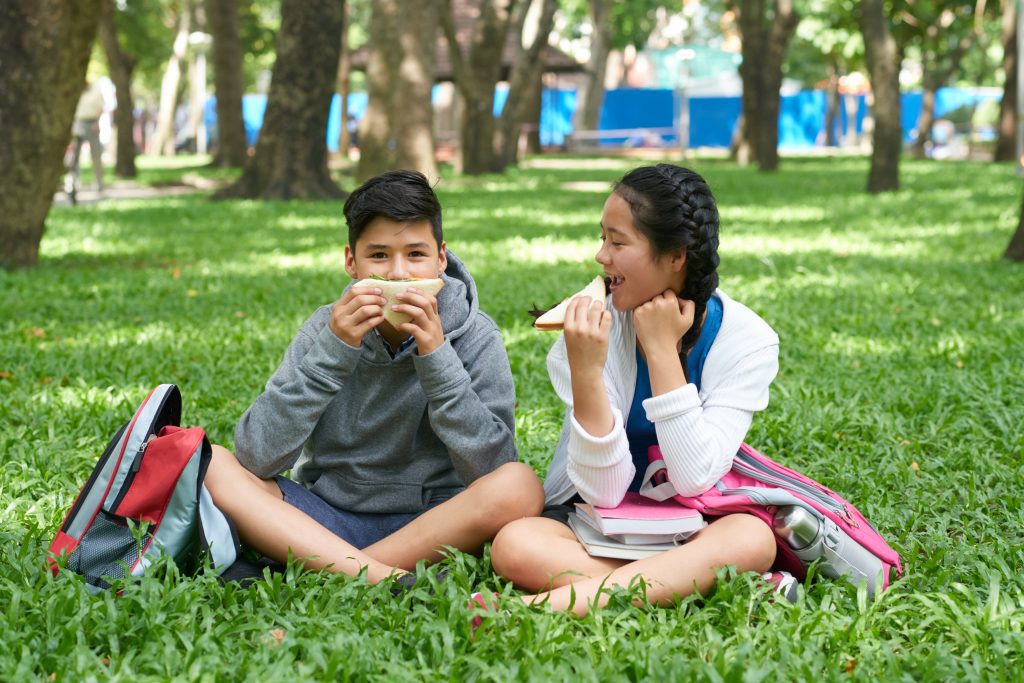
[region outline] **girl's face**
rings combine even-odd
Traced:
[[[654,255],[649,240],[636,228],[629,205],[621,196],[613,192],[604,205],[601,222],[601,235],[602,245],[595,258],[603,267],[605,276],[611,278],[610,290],[615,308],[620,311],[630,311],[670,288],[677,293],[681,291],[685,278],[685,252]]]

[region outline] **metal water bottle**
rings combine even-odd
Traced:
[[[833,578],[843,578],[856,585],[866,581],[869,596],[873,595],[881,579],[884,568],[880,560],[857,542],[831,520],[827,518],[819,518],[804,508],[797,506],[785,506],[778,509],[774,515],[773,526],[775,533],[787,543],[802,562],[808,564],[821,559],[820,570],[823,575]]]
[[[773,525],[775,533],[787,543],[802,560],[809,561],[821,557],[822,526],[820,520],[800,506],[787,506],[778,508],[774,516]],[[806,552],[809,556],[803,557]]]

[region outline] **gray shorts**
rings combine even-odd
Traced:
[[[432,507],[444,501],[439,501],[418,512],[412,513],[361,513],[348,511],[336,508],[300,484],[284,477],[277,476],[275,480],[282,492],[285,502],[304,512],[333,533],[359,549],[365,548],[390,535],[408,524]]]

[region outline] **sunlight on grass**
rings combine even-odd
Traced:
[[[805,587],[797,604],[772,601],[754,577],[724,570],[713,593],[664,608],[636,608],[630,590],[615,591],[608,608],[580,620],[509,602],[473,640],[464,601],[472,589],[516,593],[494,576],[488,558],[455,553],[445,561],[451,576],[432,598],[423,587],[400,599],[364,582],[297,572],[244,588],[170,572],[95,598],[73,577],[50,578],[42,563],[47,544],[109,438],[156,383],[175,382],[183,388],[185,425],[203,425],[211,441],[232,447],[235,422],[263,387],[303,320],[342,291],[345,229],[340,202],[212,202],[203,194],[52,209],[37,269],[0,274],[0,679],[5,680],[914,680],[1005,680],[1024,668],[1024,382],[1020,382],[1024,351],[1023,270],[999,259],[1019,215],[1020,181],[1007,165],[903,161],[900,192],[871,197],[863,192],[868,165],[862,157],[784,159],[780,172],[769,175],[703,156],[686,162],[707,176],[722,209],[721,287],[763,317],[780,334],[780,368],[767,409],[755,417],[747,441],[829,486],[857,505],[902,554],[908,573],[874,602],[847,585],[823,580]],[[499,176],[445,178],[437,187],[445,209],[445,238],[476,276],[481,306],[500,326],[515,380],[517,442],[522,460],[541,473],[548,468],[565,409],[548,384],[544,357],[557,335],[535,331],[528,309],[552,305],[602,270],[595,262],[600,214],[608,185],[637,163],[630,159],[544,158]],[[180,156],[168,164],[142,157],[143,180],[174,182],[187,172],[227,178],[235,172],[198,168],[206,160]]]

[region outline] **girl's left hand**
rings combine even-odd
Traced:
[[[633,310],[633,320],[637,338],[646,354],[669,353],[678,354],[678,345],[682,337],[693,325],[695,310],[693,301],[679,298],[673,290],[668,289]]]

